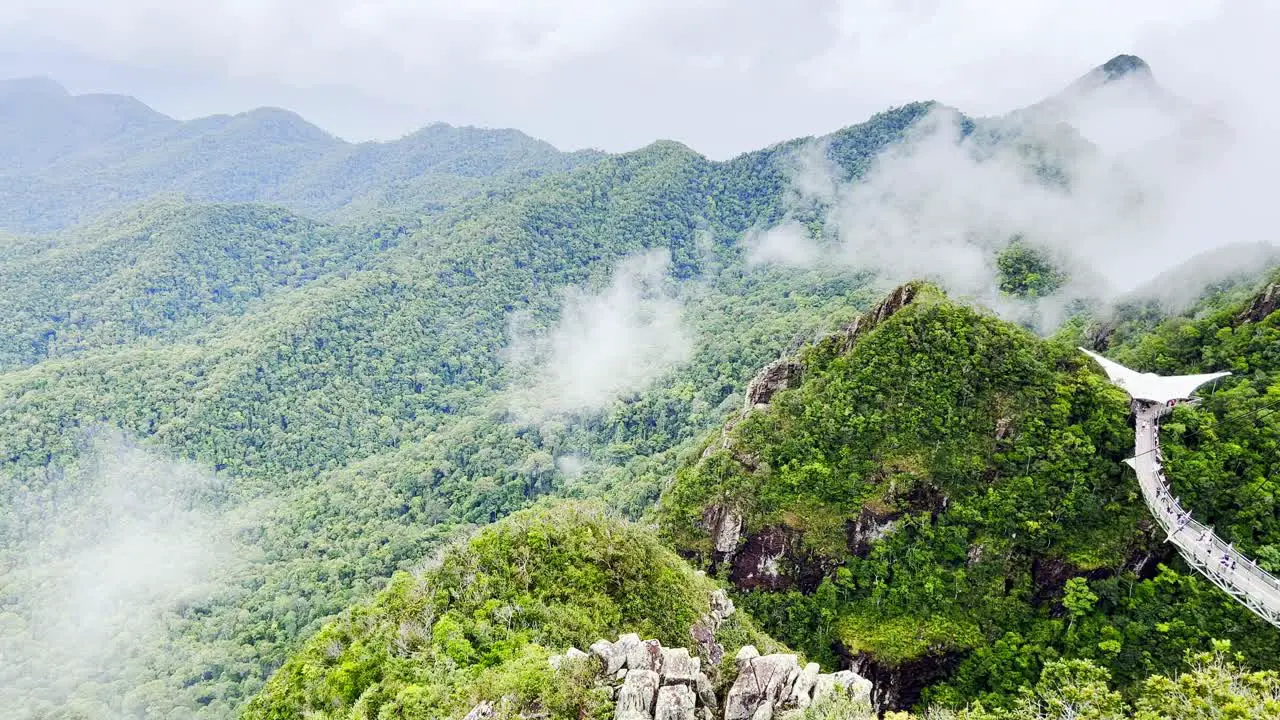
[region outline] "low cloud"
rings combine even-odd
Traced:
[[[134,687],[139,679],[124,676],[139,648],[165,646],[169,622],[180,607],[209,597],[215,589],[215,578],[238,563],[225,518],[214,509],[225,489],[213,475],[193,465],[160,457],[137,447],[115,432],[98,432],[84,460],[85,472],[56,498],[12,510],[18,516],[10,528],[26,527],[0,551],[0,565],[4,570],[0,588],[0,706],[33,715],[67,703],[96,717],[132,717],[134,713],[111,687]]]
[[[577,287],[566,291],[559,322],[544,335],[524,329],[518,321],[513,324],[513,340],[505,355],[513,384],[509,394],[510,409],[523,419],[530,420],[598,411],[620,397],[642,390],[661,375],[689,359],[693,345],[692,334],[682,319],[683,306],[667,279],[670,256],[664,248],[628,258],[616,266],[609,286],[597,292]]]
[[[742,240],[750,261],[804,267],[837,266],[874,271],[886,286],[917,277],[935,280],[952,292],[985,303],[1010,318],[1053,329],[1075,299],[1115,300],[1196,255],[1214,258],[1192,282],[1188,273],[1174,274],[1181,286],[1160,288],[1160,297],[1168,306],[1184,305],[1204,284],[1235,266],[1230,253],[1204,256],[1205,251],[1235,243],[1273,244],[1266,234],[1275,224],[1273,204],[1264,197],[1268,169],[1280,158],[1270,134],[1255,132],[1257,118],[1217,119],[1166,93],[1140,72],[1096,89],[1076,88],[1044,104],[980,125],[979,133],[965,134],[962,115],[939,107],[917,123],[903,142],[885,150],[861,180],[841,183],[824,159],[807,150],[793,175],[793,216],[808,217],[807,208],[821,207],[825,221],[819,238],[799,219],[750,233]],[[1052,296],[1028,303],[1000,295],[996,255],[1016,236],[1069,272],[1069,283]],[[989,129],[1006,139],[994,144]]]

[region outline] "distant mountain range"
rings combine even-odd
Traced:
[[[28,78],[0,82],[0,229],[47,232],[163,192],[178,192],[195,202],[269,202],[315,216],[396,207],[417,212],[529,177],[568,169],[600,157],[592,151],[566,153],[517,131],[458,127],[437,123],[392,142],[348,143],[329,134],[289,111],[265,107],[234,115],[218,115],[182,122],[155,111],[133,97],[104,94],[72,95],[51,79]]]

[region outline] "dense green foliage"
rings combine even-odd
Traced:
[[[1073,718],[1080,720],[1244,720],[1280,717],[1280,675],[1273,671],[1249,671],[1241,666],[1242,657],[1230,653],[1230,642],[1215,643],[1212,652],[1188,653],[1185,671],[1172,675],[1153,675],[1142,682],[1131,704],[1111,688],[1109,672],[1088,660],[1054,661],[1046,664],[1037,681],[1022,688],[1013,707],[1004,711],[991,711],[979,706],[956,712],[937,710],[925,714],[925,720],[1043,720]]]
[[[546,654],[629,629],[682,645],[711,585],[644,532],[580,509],[536,510],[482,531],[423,572],[419,564],[454,538],[550,497],[595,498],[629,518],[645,515],[663,492],[662,529],[680,552],[742,581],[710,548],[705,511],[731,505],[744,516],[748,537],[782,543],[780,584],[743,592],[740,601],[777,636],[831,667],[855,655],[873,672],[919,676],[911,689],[941,707],[1018,711],[1027,686],[1076,684],[1136,708],[1153,672],[1170,673],[1213,638],[1228,638],[1252,667],[1277,667],[1276,633],[1186,570],[1153,534],[1132,479],[1118,462],[1130,449],[1124,400],[1075,349],[1085,317],[1048,343],[930,289],[845,349],[838,336],[803,349],[804,381],[732,428],[729,448],[703,454],[759,367],[855,316],[879,296],[861,274],[748,267],[739,240],[786,217],[820,227],[822,208],[798,209],[790,180],[798,152],[821,147],[840,180],[855,180],[933,106],[908,104],[812,143],[800,139],[718,163],[668,141],[622,155],[565,154],[516,132],[433,126],[393,143],[348,145],[277,109],[178,123],[124,97],[68,95],[58,87],[32,81],[0,85],[0,228],[53,229],[95,215],[94,221],[48,235],[0,235],[0,642],[51,643],[30,604],[65,568],[31,571],[76,532],[128,535],[149,506],[117,519],[93,504],[104,467],[137,470],[99,442],[105,425],[141,442],[156,486],[167,464],[195,463],[212,477],[177,502],[179,519],[207,520],[219,531],[194,535],[226,556],[196,575],[180,601],[136,608],[155,632],[107,638],[120,653],[57,677],[8,662],[0,670],[0,703],[40,720],[120,716],[230,718],[257,694],[251,717],[444,717],[495,695],[560,716],[596,716],[604,706],[572,672],[551,679]],[[1170,475],[1185,501],[1269,567],[1280,567],[1277,473],[1277,313],[1246,317],[1249,298],[1232,284],[1183,319],[1135,305],[1108,336],[1114,357],[1143,369],[1236,371],[1201,409],[1180,408],[1166,428]],[[655,250],[671,258],[666,282],[694,341],[686,362],[589,413],[528,418],[513,412],[512,395],[533,381],[503,362],[520,329],[544,332],[561,319],[568,289],[603,290],[624,259]],[[997,259],[1008,294],[1048,295],[1065,279],[1038,253],[1017,244]],[[1014,137],[1043,178],[1063,183],[1052,148]],[[115,576],[87,562],[75,577]],[[149,542],[190,538],[163,527]],[[769,642],[742,623],[737,638]]]
[[[776,394],[768,410],[751,414],[732,429],[730,446],[683,468],[662,501],[665,532],[686,553],[715,568],[706,519],[718,508],[734,508],[744,519],[743,563],[752,563],[755,541],[781,548],[778,581],[744,594],[743,602],[771,633],[820,659],[833,660],[841,653],[858,653],[883,668],[932,666],[941,682],[925,690],[924,700],[955,706],[979,699],[989,707],[1009,707],[1021,685],[1034,681],[1044,663],[1060,658],[1086,658],[1106,669],[1126,693],[1152,672],[1172,672],[1187,651],[1203,648],[1214,637],[1230,638],[1253,665],[1274,666],[1277,632],[1189,572],[1147,529],[1151,524],[1133,481],[1118,462],[1132,451],[1126,401],[1071,345],[1040,340],[993,317],[948,302],[926,288],[916,300],[858,338],[849,351],[840,353],[840,334],[800,354],[805,372],[800,386]],[[1189,505],[1219,523],[1225,514],[1268,540],[1273,519],[1265,477],[1275,460],[1276,427],[1254,423],[1256,476],[1209,472],[1178,443],[1185,421],[1168,424],[1170,472]],[[1208,366],[1252,367],[1255,379],[1276,366],[1275,315],[1217,334],[1219,342],[1239,337],[1218,357],[1174,319],[1132,352],[1139,357],[1166,337],[1181,337]],[[754,588],[742,567],[720,565],[730,578]],[[1213,315],[1220,320],[1240,314],[1238,305]],[[1204,438],[1210,457],[1224,446]],[[1221,390],[1210,405],[1229,402]],[[1181,410],[1177,418],[1205,414]]]
[[[693,570],[651,534],[587,508],[572,506],[523,511],[485,529],[468,542],[445,549],[434,567],[417,574],[399,573],[372,602],[355,607],[325,627],[286,663],[245,711],[245,720],[283,720],[300,717],[423,720],[461,715],[479,701],[515,696],[513,711],[535,709],[555,718],[612,717],[609,698],[593,696],[590,685],[560,678],[547,662],[549,655],[629,632],[659,639],[667,648],[690,645],[689,629],[707,610],[713,583]],[[738,614],[722,632],[740,644],[751,642],[769,649],[771,643]]]
[[[1044,252],[1028,245],[1020,239],[1015,239],[997,258],[997,266],[999,273],[999,288],[1002,292],[1019,297],[1047,297],[1060,288],[1067,278],[1065,274],[1054,266]]]
[[[69,692],[55,678],[29,678],[14,703],[158,717],[174,712],[229,717],[324,619],[361,599],[462,530],[497,519],[548,494],[605,498],[634,516],[650,506],[664,481],[702,433],[720,424],[754,370],[789,346],[846,318],[871,298],[858,275],[745,268],[737,242],[746,229],[782,217],[791,152],[798,142],[715,164],[672,142],[539,178],[411,220],[329,224],[251,205],[194,206],[162,200],[56,236],[6,238],[5,306],[22,319],[7,336],[0,396],[0,567],[18,566],[32,553],[35,530],[83,525],[64,500],[95,481],[90,438],[100,425],[117,426],[159,455],[194,461],[218,474],[218,496],[192,498],[198,511],[235,518],[228,549],[238,562],[213,569],[197,600],[156,611],[163,631]],[[506,389],[521,382],[501,362],[515,314],[536,331],[556,321],[566,287],[602,288],[620,259],[655,247],[670,253],[670,276],[695,342],[689,360],[648,387],[587,416],[523,423],[510,416]],[[833,157],[853,175],[928,108],[918,104],[887,113],[830,137]],[[0,575],[0,627],[24,631],[27,591],[16,574]]]

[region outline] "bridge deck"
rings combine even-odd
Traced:
[[[1162,470],[1158,434],[1159,416],[1168,409],[1160,404],[1138,409],[1136,421],[1135,457],[1128,461],[1137,474],[1144,499],[1154,517],[1188,563],[1217,586],[1273,625],[1280,626],[1280,580],[1269,574],[1218,537],[1211,529],[1191,518],[1189,512],[1180,507],[1170,491]]]

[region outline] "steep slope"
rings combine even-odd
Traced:
[[[923,699],[956,704],[977,699],[998,707],[1013,700],[1007,690],[1034,681],[1040,663],[1060,655],[1088,657],[1106,666],[1122,684],[1175,668],[1184,648],[1204,648],[1211,638],[1230,638],[1260,667],[1276,666],[1276,630],[1215,595],[1215,589],[1179,567],[1179,560],[1149,532],[1152,527],[1133,482],[1118,462],[1127,454],[1126,401],[1067,346],[1041,341],[990,316],[950,303],[929,286],[907,285],[857,322],[792,358],[767,367],[749,389],[746,410],[693,462],[681,470],[661,501],[664,532],[683,552],[740,588],[742,601],[774,635],[827,662],[840,657],[874,681],[880,706],[910,706]],[[1207,478],[1189,481],[1209,491],[1223,488]]]
[[[567,647],[586,648],[598,639],[630,632],[659,640],[666,647],[687,647],[696,658],[702,649],[689,632],[709,611],[715,584],[696,573],[651,534],[588,509],[572,506],[519,513],[483,530],[470,541],[445,549],[435,566],[416,575],[400,574],[372,602],[353,608],[325,627],[280,669],[243,715],[248,720],[295,718],[320,712],[360,718],[397,717],[409,720],[461,716],[483,701],[511,703],[508,712],[525,711],[556,718],[602,717],[613,704],[577,675],[558,674],[547,660]],[[767,652],[776,644],[753,629],[750,620],[735,612],[706,642],[720,642],[725,666],[709,665],[711,674],[725,674],[740,646],[754,643]]]

